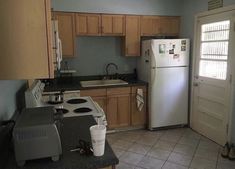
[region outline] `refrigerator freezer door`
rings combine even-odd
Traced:
[[[156,67],[163,67],[182,66],[188,66],[189,58],[189,47],[190,47],[189,43],[189,39],[164,39],[160,40],[153,40],[151,41],[152,51],[156,61]]]
[[[150,85],[150,114],[149,118],[150,124],[149,128],[151,129],[155,128],[175,125],[186,124],[188,123],[188,67],[174,67],[170,68],[160,68],[152,69],[151,76],[152,81]]]

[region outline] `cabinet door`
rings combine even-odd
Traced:
[[[125,45],[125,56],[140,56],[140,16],[132,16],[128,15],[127,17],[126,15],[126,28]]]
[[[103,110],[106,114],[106,109],[107,111],[106,106],[106,97],[94,97],[93,95],[92,99],[99,104],[99,105]]]
[[[52,50],[51,13],[50,0],[43,0],[39,1],[31,0],[23,0],[19,1],[15,0],[8,0],[6,1],[0,1],[0,24],[1,22],[0,31],[0,49],[1,53],[0,60],[0,79],[32,79],[53,78],[54,76]]]
[[[107,99],[107,115],[108,127],[112,129],[112,128],[125,127],[130,125],[130,94],[126,94],[124,95],[118,95],[108,96]]]
[[[160,17],[156,16],[155,15],[152,19],[152,32],[154,36],[161,35],[162,27],[161,29]]]
[[[154,25],[153,27],[154,18],[151,16],[141,16],[141,35],[144,36],[152,36],[153,34],[153,29]]]
[[[140,125],[142,126],[146,124],[146,103],[147,105],[146,100],[146,94],[145,92],[143,93],[144,97],[144,106],[140,112],[137,107],[136,93],[134,93],[136,94],[132,93],[131,100],[131,125]]]
[[[123,36],[125,33],[124,24],[125,26],[125,19],[124,15],[113,15],[103,14],[101,15],[102,27],[102,35],[115,36]]]
[[[124,36],[125,34],[125,16],[123,15],[114,15],[113,18],[113,35],[115,35]]]
[[[88,35],[95,36],[100,35],[101,31],[101,23],[100,18],[101,18],[99,14],[77,14],[76,17],[76,34],[79,35]]]
[[[131,125],[136,126],[144,126],[146,124],[147,108],[147,90],[146,86],[134,86],[136,87],[132,87],[131,92]],[[141,111],[140,112],[138,108],[137,107],[137,101],[136,97],[137,95],[137,91],[138,89],[142,89],[143,90],[144,104],[144,105]]]
[[[170,27],[169,31],[169,35],[170,34],[178,36],[180,32],[180,17],[173,17],[169,18],[170,20],[169,29]]]
[[[117,105],[118,111],[118,121],[119,127],[125,127],[130,125],[130,94],[126,94],[128,95],[122,95],[118,96],[118,107]]]
[[[107,100],[107,112],[106,116],[108,124],[108,128],[111,129],[119,127],[118,120],[118,97],[111,97],[111,96],[109,97],[108,95]]]
[[[159,17],[159,24],[160,26],[159,30],[160,34],[162,34],[170,36],[177,36],[179,35],[180,27],[180,17]]]
[[[59,12],[55,12],[54,15],[56,20],[58,20],[58,22],[59,36],[62,42],[62,49],[63,57],[74,57],[75,55],[75,49],[74,38],[75,36],[74,13]]]
[[[104,34],[111,35],[113,32],[113,16],[111,15],[102,15],[102,20],[101,18],[102,22],[102,34],[106,35]]]
[[[99,106],[104,110],[105,114],[107,110],[106,105],[107,105],[106,100],[106,89],[91,89],[89,90],[81,90],[80,93],[81,96],[91,96],[92,99],[99,104]]]

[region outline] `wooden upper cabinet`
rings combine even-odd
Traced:
[[[159,17],[159,24],[160,26],[159,31],[162,35],[163,34],[171,36],[178,36],[180,31],[180,17]]]
[[[141,16],[141,36],[152,36],[154,31],[154,24],[155,26],[154,21],[154,17],[152,16]]]
[[[126,33],[124,46],[125,50],[125,56],[140,56],[140,16],[128,15],[126,17]]]
[[[125,16],[123,15],[116,15],[102,14],[101,17],[102,26],[101,27],[101,31],[102,35],[115,36],[121,36],[125,35]]]
[[[54,72],[52,44],[51,15],[51,11],[50,0],[42,0],[38,1],[32,0],[9,0],[5,1],[0,1],[0,24],[1,22],[0,31],[0,52],[1,50],[0,59],[0,79],[29,79],[54,78]]]
[[[101,34],[101,16],[98,14],[83,14],[77,13],[76,16],[76,34],[79,35],[90,35],[97,36]]]
[[[58,22],[59,36],[62,42],[62,49],[63,57],[74,57],[75,55],[75,28],[74,21],[75,23],[74,17],[74,13],[62,12],[54,12],[54,18],[59,21]]]
[[[170,17],[152,16],[141,16],[141,36],[155,36],[159,35],[172,36],[177,36],[179,35],[180,21],[180,17]]]

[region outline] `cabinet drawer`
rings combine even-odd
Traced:
[[[80,93],[81,96],[105,96],[106,94],[106,89],[91,89],[89,90],[81,90]]]
[[[131,92],[131,88],[129,87],[121,87],[117,88],[113,88],[107,89],[107,95],[116,95],[125,94],[129,94]]]
[[[133,88],[132,86],[131,93],[135,94],[137,91],[137,89],[142,89],[145,94],[147,90],[146,86],[134,86]]]

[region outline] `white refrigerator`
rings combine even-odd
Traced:
[[[149,107],[149,129],[152,130],[157,128],[164,127],[180,125],[184,125],[188,123],[188,85],[189,67],[188,69],[189,61],[189,39],[153,39],[151,40],[146,40],[142,42],[142,53],[141,57],[137,60],[137,70],[139,79],[143,80],[148,82],[149,86],[148,94],[149,96],[148,101]]]

